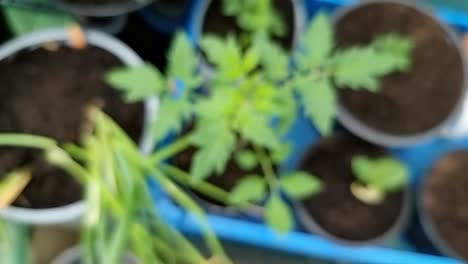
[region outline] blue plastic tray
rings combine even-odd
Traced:
[[[279,235],[271,230],[265,225],[254,220],[234,218],[216,214],[209,214],[208,218],[211,225],[220,238],[228,240],[300,255],[328,260],[343,261],[355,263],[424,264],[439,264],[460,263],[459,261],[439,256],[434,253],[424,254],[415,250],[419,243],[410,242],[406,238],[408,233],[415,233],[414,229],[402,235],[402,239],[383,246],[349,247],[337,244],[315,235],[304,232],[298,224],[296,230],[284,236]],[[412,172],[412,182],[417,185],[435,160],[444,154],[455,149],[468,148],[468,137],[458,140],[436,139],[408,149],[391,149],[393,153],[408,164]],[[182,210],[163,194],[154,183],[152,188],[155,200],[163,216],[177,228],[187,234],[200,235],[200,231],[196,218]],[[296,165],[302,153],[319,139],[317,132],[310,123],[301,115],[295,123],[293,129],[287,137],[293,142],[293,152],[283,169],[291,169]],[[468,29],[468,16],[464,14],[448,8],[437,8],[436,12],[441,18],[458,29],[463,31]],[[318,1],[311,0],[306,1],[310,17],[318,10],[327,10],[331,12],[338,7],[352,3],[352,0],[324,0]],[[203,0],[195,0],[192,6],[191,15],[187,20],[192,21],[196,18],[196,14]],[[192,24],[188,23],[188,31],[193,32]]]

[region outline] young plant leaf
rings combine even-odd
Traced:
[[[30,181],[32,176],[30,170],[26,169],[19,169],[14,171],[13,171],[6,175],[0,182],[0,209],[8,206],[15,201]]]
[[[196,73],[198,62],[197,54],[192,46],[188,37],[185,32],[177,32],[175,37],[171,45],[168,56],[168,76],[182,80],[188,87],[188,89],[196,88],[201,84],[201,80]]]
[[[265,147],[271,149],[276,149],[280,144],[279,136],[275,135],[275,131],[273,130],[269,121],[266,117],[258,114],[251,113],[251,114],[247,116],[241,124],[240,129],[241,136],[251,142],[259,146]]]
[[[235,159],[238,166],[245,171],[249,171],[254,169],[258,164],[257,158],[254,152],[249,150],[243,150],[236,153],[235,154]]]
[[[390,192],[394,192],[402,189],[407,183],[409,179],[409,171],[405,164],[391,157],[372,159],[365,156],[355,156],[352,160],[352,169],[354,174],[359,180],[367,185],[380,190],[385,193]]]
[[[332,130],[334,121],[336,114],[337,97],[336,92],[329,79],[325,78],[318,80],[314,83],[310,83],[306,86],[298,88],[305,111],[306,115],[313,120],[314,124],[322,135],[329,135]]]
[[[150,96],[157,95],[164,91],[166,87],[164,78],[157,68],[148,63],[146,64],[129,67],[127,66],[114,69],[106,75],[106,82],[115,88],[124,92],[126,99],[130,102],[140,101]]]
[[[281,198],[278,194],[272,194],[266,204],[265,211],[265,219],[267,224],[272,228],[283,235],[292,229],[294,225],[292,214],[290,209],[288,206]]]
[[[264,178],[260,176],[254,175],[250,175],[252,176],[248,176],[240,181],[229,194],[229,201],[233,204],[241,204],[249,202],[258,202],[266,196],[267,192],[267,185]]]
[[[171,133],[177,133],[181,131],[183,123],[191,117],[193,109],[190,103],[185,100],[174,100],[170,98],[166,97],[162,99],[158,114],[154,123],[153,121],[153,136],[156,142],[158,142],[162,139],[167,136]]]
[[[321,13],[316,15],[309,25],[301,41],[301,46],[302,52],[296,55],[300,60],[299,66],[301,69],[313,67],[317,66],[325,62],[329,57],[334,47],[334,34],[331,23],[327,15]]]
[[[282,177],[281,177],[280,181],[282,189],[287,195],[295,199],[304,199],[309,197],[321,191],[323,187],[321,181],[317,177],[306,172],[298,171],[300,172],[293,172]]]
[[[273,151],[271,157],[272,155],[272,160],[276,163],[281,163],[291,154],[292,148],[291,144],[287,143],[282,143],[279,147],[272,150]]]
[[[226,123],[222,122],[202,121],[195,132],[192,139],[193,143],[200,148],[195,155],[191,168],[192,182],[195,184],[205,179],[209,176],[214,173],[220,174],[224,171],[227,163],[236,145],[236,137],[230,130]]]
[[[414,42],[411,38],[406,38],[394,33],[390,33],[379,37],[375,39],[371,45],[377,52],[385,54],[391,59],[395,60],[394,64],[397,70],[404,71],[408,70],[411,65],[411,53],[414,47]]]
[[[259,35],[256,39],[254,43],[258,48],[260,52],[260,63],[264,70],[266,77],[270,79],[275,81],[279,81],[283,80],[287,78],[289,74],[289,59],[285,51],[276,43],[269,39],[263,35]]]

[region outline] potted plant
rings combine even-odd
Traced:
[[[410,202],[409,171],[405,164],[394,158],[383,149],[348,136],[337,135],[322,139],[304,156],[299,168],[319,177],[325,186],[324,190],[296,205],[300,220],[308,231],[320,234],[326,237],[345,244],[360,245],[379,242],[397,234],[401,230],[408,219]]]
[[[423,229],[430,240],[433,244],[442,254],[466,261],[468,258],[468,253],[466,249],[466,223],[468,218],[466,214],[466,199],[464,198],[467,180],[466,173],[466,166],[468,158],[468,154],[465,149],[448,151],[441,156],[437,158],[432,166],[427,172],[426,178],[422,182],[418,200],[418,210]]]
[[[103,80],[104,72],[113,67],[123,63],[134,65],[142,63],[139,57],[122,43],[106,35],[90,30],[84,35],[76,28],[70,32],[66,30],[50,30],[29,34],[6,43],[0,49],[2,88],[4,101],[1,125],[1,131],[34,133],[52,137],[61,142],[78,142],[83,118],[83,110],[86,104],[97,101],[105,105],[104,110],[109,112],[132,136],[137,141],[141,141],[142,150],[150,151],[152,146],[147,131],[155,103],[154,98],[143,104],[128,105],[124,103],[116,92],[108,87]],[[31,181],[13,205],[0,211],[0,216],[13,221],[37,224],[56,224],[77,220],[83,213],[85,209],[81,199],[81,186],[66,173],[48,166],[37,152],[19,148],[1,148],[1,161],[3,174],[15,167],[22,166],[31,166],[33,170]],[[75,35],[74,40],[70,41],[70,35]],[[72,44],[80,49],[69,48]]]
[[[108,116],[95,106],[91,105],[87,108],[87,126],[83,127],[82,140],[79,144],[72,143],[60,144],[53,139],[29,134],[0,134],[0,146],[20,146],[38,149],[42,152],[47,162],[66,171],[83,183],[85,191],[86,212],[82,220],[82,236],[81,253],[70,259],[68,255],[58,259],[56,263],[72,263],[77,260],[87,263],[118,263],[124,258],[132,263],[209,263],[216,258],[219,263],[230,263],[220,243],[207,224],[204,214],[197,204],[153,164],[153,157],[157,152],[149,156],[142,153],[132,139]],[[147,175],[152,175],[166,192],[184,208],[199,218],[201,227],[204,231],[207,247],[213,254],[207,258],[185,238],[164,221],[158,210],[158,205],[153,203],[151,194],[146,183]],[[10,174],[25,170],[20,169]],[[73,262],[59,262],[61,260]]]
[[[357,135],[369,141],[386,146],[403,146],[413,144],[437,135],[459,115],[465,93],[466,79],[465,73],[466,69],[462,51],[459,46],[458,38],[452,30],[437,20],[433,15],[421,8],[403,1],[367,1],[342,10],[335,16],[336,46],[340,48],[366,44],[380,34],[395,33],[410,37],[413,41],[412,66],[407,71],[395,73],[386,77],[382,81],[379,94],[364,90],[340,89],[338,118],[343,125]],[[359,71],[363,66],[356,64],[355,69]]]

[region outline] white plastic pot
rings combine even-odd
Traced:
[[[69,224],[77,222],[84,213],[86,209],[84,201],[79,201],[65,206],[47,209],[30,209],[11,206],[4,209],[0,210],[0,217],[12,221],[20,223],[36,225],[46,225]],[[0,60],[7,58],[22,50],[29,49],[34,49],[44,43],[54,41],[62,44],[67,45],[69,41],[69,35],[66,29],[52,29],[37,32],[16,38],[0,46]],[[96,31],[89,30],[85,32],[89,44],[100,48],[109,52],[118,58],[124,63],[128,65],[138,65],[143,63],[142,59],[131,49],[125,44],[113,37]],[[150,127],[160,103],[157,98],[151,98],[145,102],[143,132],[140,141],[140,148],[143,153],[148,154],[152,151],[153,143],[150,134]]]
[[[79,264],[81,263],[82,255],[81,248],[78,246],[68,249],[52,261],[52,264]],[[139,262],[133,255],[127,254],[122,258],[124,258],[121,263],[124,264],[138,264]]]

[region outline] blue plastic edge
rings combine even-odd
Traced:
[[[409,264],[414,263],[441,264],[462,263],[453,259],[376,246],[360,247],[351,247],[339,245],[312,234],[295,231],[283,236],[276,234],[263,224],[234,219],[219,215],[208,214],[208,219],[213,229],[220,238],[300,255],[330,260],[345,261],[355,263],[372,263],[393,264],[400,263]],[[393,149],[392,152],[410,166],[414,182],[418,183],[425,174],[432,163],[445,153],[457,149],[468,148],[468,138],[455,141],[450,141],[442,139],[437,139],[420,145],[410,149]],[[178,229],[188,234],[201,235],[201,231],[198,225],[198,221],[195,216],[188,214],[177,206],[153,183],[151,187],[155,201],[164,218]],[[300,116],[289,136],[294,140],[294,153],[286,163],[283,169],[293,169],[299,160],[300,154],[318,139],[317,131]],[[468,30],[468,15],[449,8],[440,7],[435,9],[436,14],[444,21],[459,29]],[[191,40],[195,43],[199,37],[196,29],[200,20],[198,16],[205,0],[194,0],[185,25]],[[355,2],[355,0],[306,0],[310,15],[319,9],[332,9]]]

